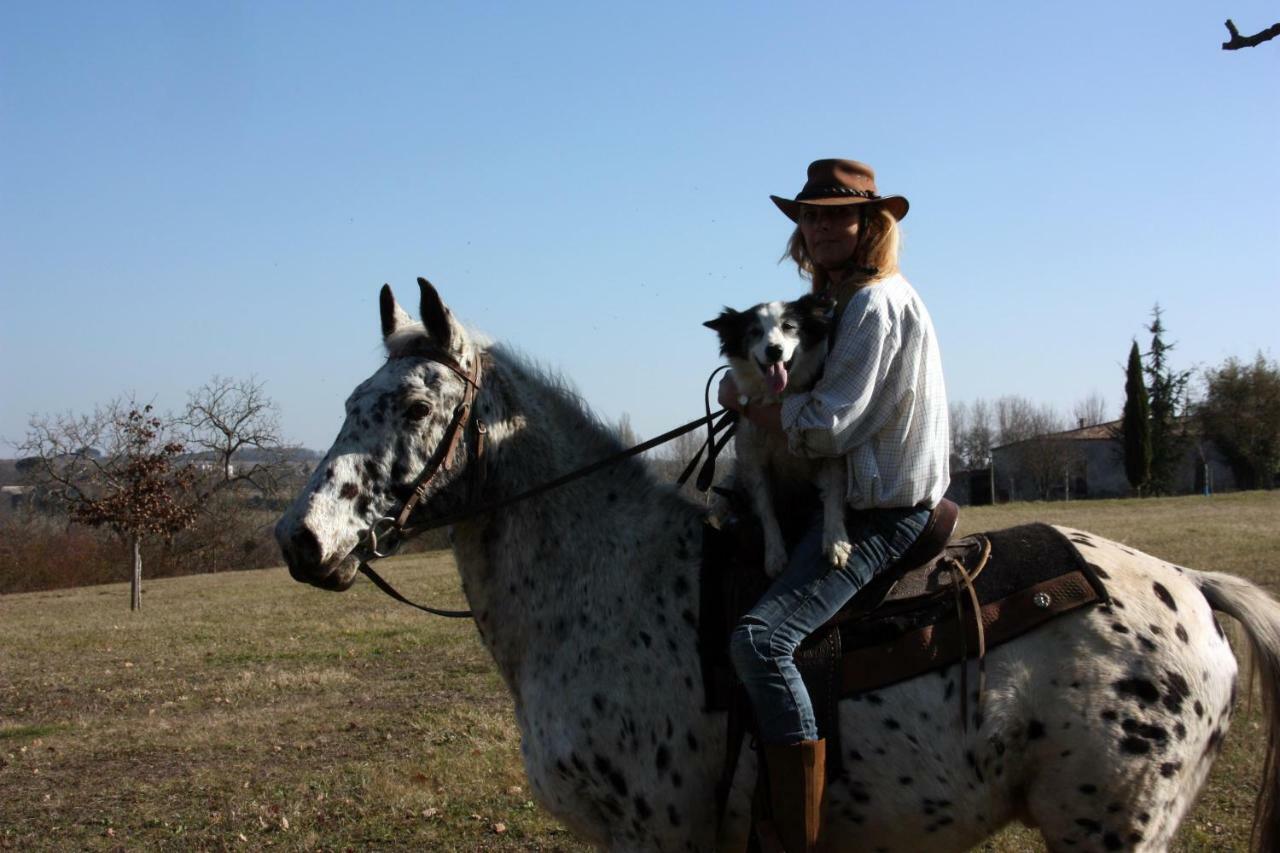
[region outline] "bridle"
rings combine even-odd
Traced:
[[[708,428],[708,459],[698,480],[709,483],[714,472],[714,455],[728,439],[737,413],[719,410],[712,414],[708,403],[706,415],[649,440],[514,495],[474,505],[458,512],[415,525],[409,521],[438,473],[451,470],[458,445],[470,424],[474,424],[473,458],[470,465],[477,478],[483,478],[484,438],[489,428],[482,418],[473,416],[476,398],[481,388],[481,353],[474,354],[469,371],[451,354],[439,349],[428,352],[414,352],[413,357],[425,357],[449,369],[464,382],[464,397],[456,407],[444,436],[436,451],[415,480],[412,492],[396,514],[379,517],[363,532],[353,554],[359,561],[359,571],[384,592],[398,601],[431,614],[452,618],[469,618],[474,614],[468,610],[448,610],[415,603],[397,591],[370,566],[371,561],[391,556],[408,537],[475,517],[546,492],[627,458],[644,452],[704,425]],[[683,484],[702,455],[702,448],[677,483]],[[717,444],[716,435],[722,429],[726,430]],[[726,415],[718,423],[714,420],[722,414]],[[711,378],[706,385],[709,393]]]
[[[455,408],[444,436],[436,451],[416,479],[411,493],[395,516],[384,516],[374,521],[362,536],[361,547],[373,558],[390,557],[405,537],[421,531],[409,527],[409,521],[413,512],[424,498],[431,483],[438,473],[451,470],[456,449],[469,423],[474,422],[476,426],[475,457],[479,460],[483,453],[483,441],[488,428],[482,418],[471,417],[480,387],[481,371],[481,358],[478,353],[473,357],[470,371],[466,370],[451,354],[441,351],[430,352],[426,357],[450,370],[462,380],[465,388],[463,398]],[[381,541],[390,538],[391,547],[385,551]]]

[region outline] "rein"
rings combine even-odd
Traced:
[[[708,457],[703,473],[709,481],[716,452],[728,437],[731,429],[716,443],[716,433],[726,426],[732,426],[736,413],[730,412],[716,424],[714,419],[727,412],[723,409],[712,413],[708,401],[707,414],[658,436],[514,495],[490,501],[414,526],[409,525],[409,518],[425,496],[430,483],[441,470],[449,470],[460,439],[470,423],[476,424],[474,461],[478,463],[482,457],[487,426],[481,418],[470,418],[480,386],[480,359],[477,354],[469,374],[449,353],[437,352],[427,356],[449,369],[465,382],[466,390],[436,452],[415,481],[413,492],[395,516],[385,516],[374,521],[365,532],[354,553],[360,561],[359,570],[382,591],[398,601],[425,612],[449,618],[470,618],[474,614],[469,610],[448,610],[417,604],[400,593],[371,567],[370,561],[391,556],[408,537],[473,518],[539,495],[663,444],[704,425],[708,428]],[[682,485],[704,451],[699,448],[698,455],[678,482]]]

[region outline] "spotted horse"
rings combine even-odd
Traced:
[[[827,849],[907,852],[967,850],[1015,819],[1039,828],[1050,851],[1164,850],[1202,786],[1232,718],[1238,665],[1214,612],[1239,621],[1261,674],[1270,735],[1255,830],[1259,850],[1277,849],[1277,677],[1280,673],[1280,606],[1257,587],[1233,576],[1181,567],[1085,532],[1063,529],[1105,579],[1112,602],[1068,613],[988,653],[980,725],[955,724],[956,666],[840,702],[838,712],[844,772],[829,785],[824,836]],[[639,461],[626,460],[601,473],[454,525],[453,544],[460,578],[478,630],[513,698],[529,785],[542,805],[583,840],[612,851],[707,851],[736,848],[746,836],[754,755],[744,745],[724,824],[717,833],[715,790],[726,742],[725,715],[705,710],[698,645],[700,543],[705,517]],[[416,507],[415,518],[439,518],[521,491],[622,449],[616,433],[593,415],[567,384],[501,345],[481,342],[456,321],[431,285],[420,279],[420,323],[412,322],[385,286],[381,302],[386,361],[347,398],[347,417],[333,445],[275,529],[292,577],[325,589],[346,590],[358,576],[355,553],[373,522],[403,507],[432,458],[447,454]],[[454,414],[463,400],[473,401],[473,415],[458,433]]]

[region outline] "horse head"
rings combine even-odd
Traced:
[[[466,467],[450,458],[466,452],[463,441],[453,441],[453,433],[465,430],[462,405],[475,391],[467,372],[474,372],[481,354],[428,281],[419,277],[421,323],[415,323],[397,303],[388,284],[380,293],[381,326],[388,359],[375,373],[356,387],[345,403],[346,418],[337,438],[299,495],[277,523],[275,534],[293,578],[325,589],[344,590],[354,582],[360,564],[354,553],[375,523],[400,513],[422,481],[421,474],[431,466],[436,470],[424,487],[417,505],[430,511],[456,502],[453,489]]]

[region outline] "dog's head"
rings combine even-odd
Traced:
[[[738,387],[749,396],[775,398],[787,390],[805,390],[815,381],[826,354],[828,337],[832,322],[833,303],[824,296],[806,295],[795,301],[762,303],[741,312],[727,308],[716,318],[703,324],[718,333],[721,353],[730,360]]]

